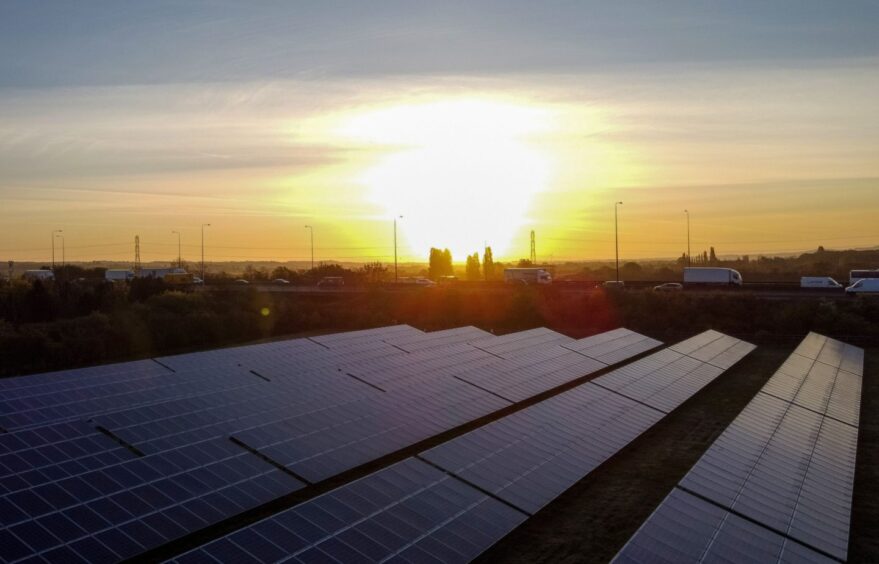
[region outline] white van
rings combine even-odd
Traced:
[[[835,288],[843,288],[843,285],[830,277],[810,277],[801,277],[800,286],[802,288],[813,288],[811,289],[820,288],[828,289]]]
[[[879,279],[875,278],[868,278],[866,279],[860,279],[850,286],[845,290],[848,295],[865,294],[879,293]]]

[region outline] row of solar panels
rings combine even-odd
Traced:
[[[0,434],[0,544],[5,562],[35,556],[49,560],[121,560],[138,554],[349,469],[601,369],[610,363],[646,352],[660,343],[624,329],[576,341],[545,328],[497,337],[474,328],[425,333],[404,325],[386,328],[273,343],[11,379],[0,381],[0,423],[8,432]]]
[[[177,562],[346,562],[369,561],[423,562],[467,562],[483,552],[532,515],[664,417],[752,350],[753,346],[711,330],[525,408],[384,469],[225,536],[178,557]]]
[[[727,561],[736,562],[845,562],[847,554],[857,443],[864,356],[862,349],[813,333],[808,336],[626,544],[614,562],[666,562],[670,563]]]

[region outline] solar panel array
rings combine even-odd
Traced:
[[[345,562],[368,561],[420,562],[468,562],[498,541],[535,512],[663,417],[666,412],[594,384],[625,369],[620,369],[493,422],[404,461],[270,517],[177,557],[179,563],[244,561]],[[641,367],[627,373],[669,381],[663,369],[684,355],[667,349],[628,365]],[[719,354],[736,345],[743,357],[747,349],[737,340],[715,354]],[[701,381],[689,380],[691,395],[704,385]],[[706,340],[705,346],[724,336]]]
[[[211,562],[382,562],[386,561],[419,563],[466,562],[473,559],[525,520],[528,516],[415,458],[409,458],[399,463],[210,543],[177,558],[178,563]]]
[[[837,562],[846,561],[856,454],[863,366],[863,350],[811,332],[727,429],[722,434],[617,555],[616,562],[698,562],[725,559],[738,562]]]
[[[674,347],[658,352],[599,377],[585,384],[482,427],[423,453],[423,458],[495,495],[528,513],[534,513],[625,446],[724,371],[708,363],[722,354],[726,364],[729,350],[734,349],[739,359],[753,349],[751,345],[715,332],[701,334]],[[708,360],[701,361],[674,350],[681,347]],[[723,340],[724,347],[713,347],[713,343]],[[711,355],[702,353],[712,347]]]
[[[542,391],[606,366],[587,356],[589,339],[607,341],[610,355],[629,356],[659,343],[626,330],[577,341],[547,330],[537,332],[544,340],[511,335],[498,338],[473,327],[427,333],[404,325],[0,380],[0,481],[0,543],[3,561],[13,561],[33,555],[52,560],[119,560],[131,557],[355,466],[510,405],[512,401],[464,380],[479,365],[496,375],[496,365],[512,370],[511,360],[469,344],[470,340],[490,349],[494,340],[525,358],[548,363],[557,355],[576,354],[583,362],[560,378],[547,378],[533,389]],[[554,347],[557,341],[585,347],[582,354]]]

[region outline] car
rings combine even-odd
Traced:
[[[238,279],[234,281],[235,284],[242,285],[248,285],[249,283],[249,281],[244,279]]]
[[[436,286],[436,282],[426,278],[420,277],[419,278],[415,278],[414,283],[416,285],[426,287],[431,287]]]
[[[204,284],[204,280],[198,277],[193,277],[192,282],[194,284],[198,285],[202,285]]]
[[[674,292],[683,290],[683,284],[674,282],[670,282],[668,283],[664,283],[656,286],[652,289],[656,292]]]
[[[287,280],[282,278],[277,278],[272,281],[273,284],[280,285],[288,285],[291,283]]]
[[[603,282],[602,287],[608,289],[624,289],[625,285],[624,281],[614,280],[610,280],[612,281],[607,281]]]

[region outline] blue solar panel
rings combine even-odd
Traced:
[[[583,375],[602,363],[582,353],[559,347],[554,342],[579,343],[544,330],[500,339],[500,352],[520,360],[504,359],[468,344],[473,339],[488,347],[496,339],[473,327],[429,334],[404,326],[242,347],[8,380],[1,383],[0,422],[11,432],[0,434],[0,518],[13,554],[18,546],[46,558],[122,560],[301,488],[306,484],[275,466],[281,465],[311,481],[318,481],[510,405],[509,401],[460,377],[470,368],[492,364],[512,369],[505,389],[511,397],[524,397]],[[619,341],[616,350],[624,350],[623,333],[602,342]],[[512,367],[536,366],[529,384],[526,370]],[[418,555],[424,548],[412,547],[407,554]],[[332,543],[316,550],[333,552]]]
[[[858,431],[854,409],[860,405],[863,353],[846,344],[811,333],[723,433],[617,555],[618,562],[654,561],[701,562],[724,557],[743,562],[824,562],[846,560]]]
[[[483,552],[523,521],[527,516],[418,460],[411,458],[226,536],[177,558],[177,562],[197,562],[209,557],[226,562],[242,559],[260,562],[272,562],[281,560],[302,561],[376,562],[381,561],[420,562],[468,562]]]

